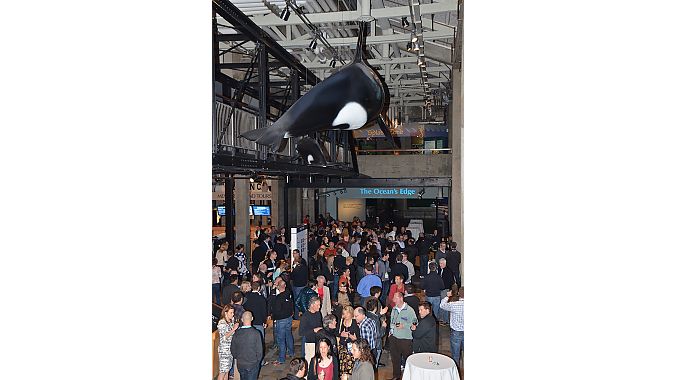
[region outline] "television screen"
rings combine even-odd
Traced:
[[[226,215],[226,211],[225,206],[219,206],[217,207],[218,215],[220,216],[224,216]]]
[[[266,206],[252,205],[253,211],[254,216],[270,216],[270,206]]]
[[[253,212],[253,207],[251,204],[249,207],[249,216],[253,216],[254,215]]]

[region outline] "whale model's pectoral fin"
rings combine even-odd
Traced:
[[[394,138],[390,131],[390,130],[384,119],[382,115],[379,115],[376,120],[381,130],[385,136],[394,148],[399,149],[401,149],[398,139],[396,141]]]

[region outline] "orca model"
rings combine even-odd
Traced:
[[[327,162],[320,146],[318,142],[310,137],[305,137],[297,142],[296,147],[296,151],[297,155],[301,157],[307,165],[319,165],[323,167],[327,167]]]
[[[364,60],[364,53],[366,34],[366,24],[361,22],[357,48],[353,61],[315,86],[307,93],[299,99],[271,126],[244,132],[241,137],[271,147],[273,152],[279,151],[284,138],[304,136],[315,132],[327,130],[354,130],[376,121],[387,137],[394,141],[381,115],[386,112],[389,101],[389,92],[384,82],[376,71]]]

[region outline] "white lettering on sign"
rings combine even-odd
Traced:
[[[249,191],[250,195],[250,200],[272,200],[272,195],[271,186],[267,184],[263,184],[262,182],[254,182],[250,183],[250,187]]]

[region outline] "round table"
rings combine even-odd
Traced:
[[[458,370],[455,363],[450,357],[435,353],[416,353],[408,357],[403,375],[402,380],[459,380],[460,378]]]

